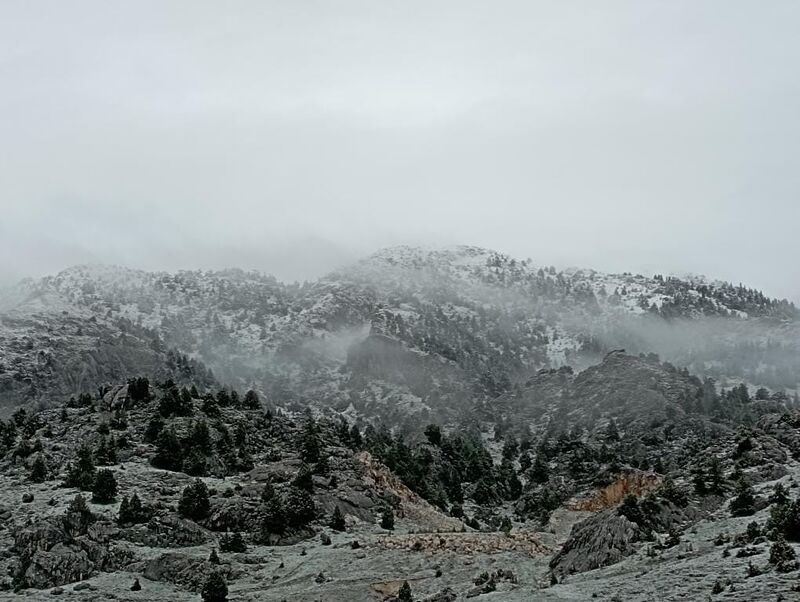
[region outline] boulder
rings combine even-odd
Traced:
[[[583,572],[614,564],[635,551],[635,543],[641,540],[642,531],[638,525],[617,514],[614,508],[593,516],[573,526],[569,537],[557,555],[552,559],[550,566],[554,574],[561,575]]]

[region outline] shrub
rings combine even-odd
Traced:
[[[797,568],[796,555],[794,549],[780,536],[771,546],[770,550],[769,563],[775,565],[778,572],[789,572]]]

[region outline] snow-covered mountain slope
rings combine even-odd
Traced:
[[[794,390],[800,370],[798,311],[789,303],[768,298],[759,292],[722,283],[625,274],[613,275],[587,270],[560,271],[479,248],[466,246],[441,249],[402,247],[386,249],[310,284],[288,286],[262,274],[238,270],[155,273],[108,266],[79,266],[37,281],[27,280],[0,298],[0,396],[6,404],[72,394],[136,372],[156,376],[197,371],[209,367],[218,381],[239,387],[256,387],[276,404],[321,403],[375,413],[396,412],[420,414],[454,411],[476,400],[495,397],[526,381],[540,369],[571,365],[581,368],[596,362],[613,348],[624,347],[630,352],[654,352],[695,372]]]

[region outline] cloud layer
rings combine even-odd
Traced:
[[[380,246],[404,243],[484,245],[547,264],[648,272],[700,272],[765,288],[770,294],[800,299],[800,204],[800,77],[799,4],[790,1],[618,2],[241,2],[226,6],[211,2],[36,2],[8,0],[0,8],[0,254],[0,280],[53,271],[77,262],[104,261],[167,269],[237,265],[271,271],[284,278],[309,278]]]

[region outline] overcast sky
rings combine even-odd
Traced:
[[[425,1],[147,2],[3,0],[0,4],[0,281],[56,271],[72,264],[97,261],[164,269],[236,266],[269,270],[286,279],[305,279],[385,245],[475,243],[548,265],[593,267],[601,270],[704,274],[762,287],[770,294],[800,299],[800,1],[735,1]]]

